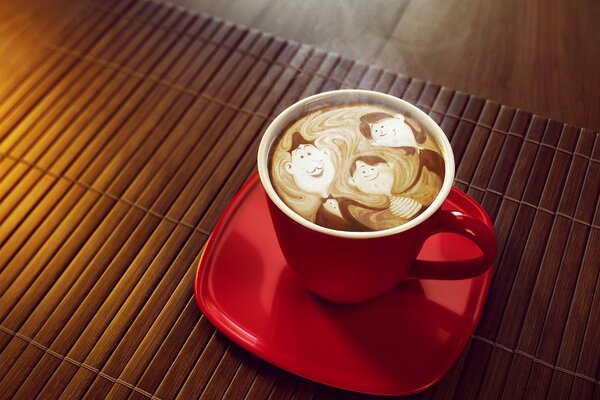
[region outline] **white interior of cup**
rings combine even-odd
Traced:
[[[440,127],[426,114],[418,108],[407,102],[390,95],[366,90],[336,90],[322,93],[305,98],[290,106],[274,119],[265,132],[260,143],[258,153],[258,171],[261,182],[267,194],[277,207],[293,220],[302,225],[312,230],[335,236],[349,238],[376,238],[396,234],[408,230],[424,221],[437,211],[449,194],[454,180],[455,168],[454,157],[450,143]],[[420,123],[435,139],[442,151],[445,162],[445,177],[440,191],[434,201],[425,211],[415,218],[397,227],[376,231],[357,232],[336,230],[320,226],[305,219],[294,211],[281,200],[271,184],[268,167],[270,148],[282,131],[288,127],[291,122],[313,110],[330,104],[340,104],[340,102],[381,104],[396,107]]]

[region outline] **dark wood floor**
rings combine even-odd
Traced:
[[[174,0],[179,4],[194,10],[212,14],[291,39],[320,46],[328,50],[418,78],[430,81],[579,126],[600,129],[600,30],[594,28],[594,23],[600,20],[600,2],[591,0],[578,2],[576,6],[569,2],[554,0],[534,0],[523,2],[518,0],[465,2],[461,0],[372,0],[323,1],[315,0]],[[75,18],[81,18],[82,0],[71,2],[60,0],[17,2],[3,0],[0,6],[0,66],[2,92],[38,58],[42,42],[51,41],[54,33]]]

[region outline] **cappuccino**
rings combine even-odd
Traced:
[[[310,111],[296,120],[283,130],[270,149],[268,166],[270,179],[277,194],[289,208],[308,221],[330,229],[346,231],[375,231],[397,227],[417,217],[433,202],[442,187],[445,172],[442,151],[430,133],[407,113],[378,104],[351,103],[325,107]]]

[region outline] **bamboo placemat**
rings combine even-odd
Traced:
[[[299,98],[323,91],[341,88],[364,88],[390,93],[418,105],[440,124],[452,142],[457,162],[457,186],[482,203],[494,221],[500,247],[495,277],[481,322],[467,350],[442,382],[415,398],[600,398],[600,214],[597,209],[600,186],[600,135],[419,80],[400,75],[208,16],[153,2],[134,0],[93,5],[60,41],[49,46],[46,58],[23,80],[0,94],[0,398],[197,398],[368,398],[319,385],[274,368],[233,344],[210,325],[197,309],[193,296],[193,280],[200,251],[222,210],[254,168],[259,137],[274,115]]]

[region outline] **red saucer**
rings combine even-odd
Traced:
[[[265,194],[255,173],[230,203],[210,237],[199,265],[195,285],[196,300],[203,313],[226,336],[255,355],[290,372],[321,383],[348,390],[381,395],[403,395],[422,391],[436,383],[453,365],[469,340],[481,315],[491,279],[492,270],[476,278],[452,281],[428,280],[403,282],[394,290],[372,301],[356,305],[336,305],[317,298],[299,284],[283,259],[270,219]],[[427,241],[419,257],[426,259],[477,258],[481,253],[476,246],[462,237],[451,234],[438,234]],[[445,205],[460,209],[468,207],[467,196],[453,188]]]

